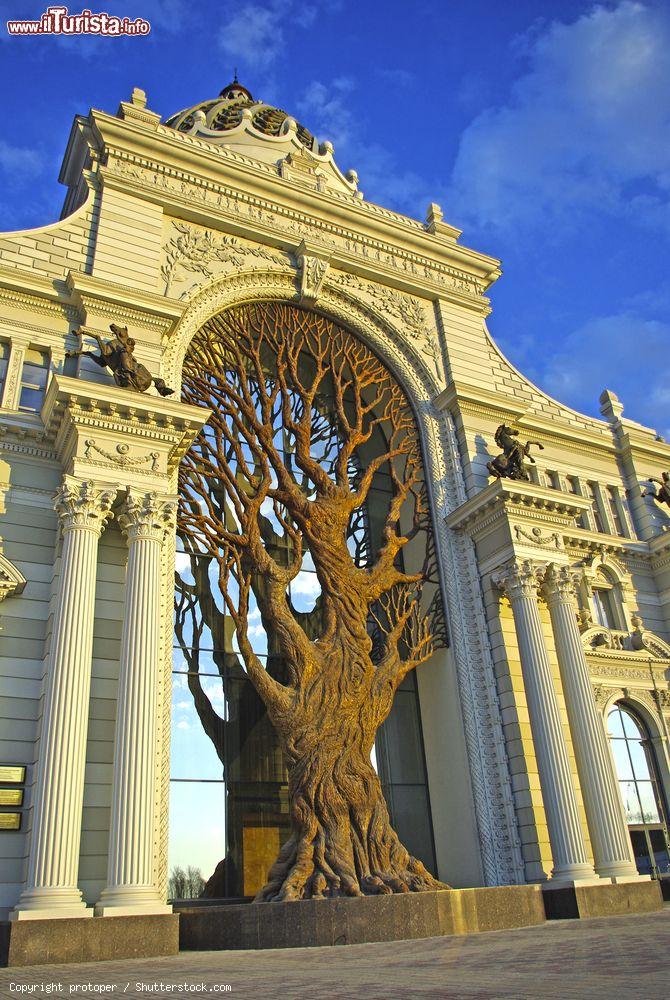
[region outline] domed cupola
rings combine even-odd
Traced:
[[[243,154],[249,158],[278,165],[280,175],[307,183],[322,190],[334,189],[361,197],[357,190],[357,176],[353,170],[344,176],[333,162],[333,145],[329,142],[319,143],[311,132],[285,111],[259,100],[254,99],[250,91],[235,79],[224,88],[217,98],[205,100],[168,118],[165,124],[179,132]]]

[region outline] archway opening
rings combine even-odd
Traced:
[[[213,409],[212,417],[184,460],[180,472],[180,506],[175,625],[176,644],[171,823],[171,895],[283,898],[421,889],[439,885],[428,873],[435,863],[415,668],[447,641],[438,582],[418,433],[407,399],[390,372],[360,340],[325,316],[285,302],[239,305],[209,320],[194,338],[184,364],[184,400]],[[194,851],[190,876],[187,861],[198,840],[197,830],[210,851]]]
[[[645,724],[633,708],[624,701],[618,701],[608,712],[607,726],[631,840],[639,873],[656,876],[660,874],[667,875],[670,870],[670,842],[668,836],[668,813],[652,740]]]

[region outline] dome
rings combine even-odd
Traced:
[[[179,112],[168,119],[165,124],[180,132],[194,134],[214,142],[224,140],[225,134],[237,128],[245,119],[252,129],[265,136],[278,137],[285,131],[285,123],[296,121],[288,113],[264,102],[255,100],[249,90],[235,80],[221,91],[217,98],[206,100],[192,107]],[[298,123],[296,134],[300,143],[308,149],[318,153],[318,140],[302,125]]]

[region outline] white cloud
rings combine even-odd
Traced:
[[[644,319],[632,313],[621,313],[591,320],[573,332],[562,342],[560,351],[548,357],[540,377],[541,386],[562,401],[579,409],[593,412],[600,392],[606,387],[619,396],[625,407],[624,415],[644,423],[669,437],[668,408],[670,401],[670,362],[666,348],[670,342],[670,323]]]
[[[281,51],[284,43],[284,35],[282,25],[284,14],[281,3],[262,6],[255,4],[245,4],[235,12],[223,26],[220,33],[220,43],[222,50],[234,59],[242,60],[252,67],[264,69],[274,62]]]
[[[187,730],[191,727],[190,726],[189,722],[185,720],[180,720],[177,724],[176,728],[179,729],[183,730]]]
[[[313,573],[300,571],[291,583],[291,594],[294,596],[302,595],[300,596],[318,597],[321,592],[321,588],[317,576]]]
[[[311,131],[334,144],[336,161],[343,171],[353,168],[358,172],[361,188],[368,199],[398,210],[414,214],[436,198],[436,186],[412,171],[403,170],[392,152],[380,144],[371,141],[365,125],[353,112],[347,96],[356,84],[350,77],[340,77],[327,84],[322,81],[311,81],[297,104],[297,109]]]
[[[579,225],[591,209],[635,217],[658,224],[660,214],[670,226],[670,121],[666,96],[670,91],[670,21],[666,10],[630,0],[622,0],[614,6],[596,5],[571,24],[554,21],[522,39],[520,49],[527,62],[526,72],[517,80],[504,104],[487,109],[473,120],[462,136],[453,174],[449,202],[463,219],[501,228],[518,224]]]
[[[230,56],[234,65],[238,60],[257,70],[266,70],[278,59],[284,48],[286,24],[293,30],[296,26],[303,29],[312,28],[322,15],[335,12],[341,7],[339,0],[319,0],[306,4],[291,0],[270,0],[265,3],[249,2],[242,5],[223,23],[219,36],[219,42],[223,51]]]
[[[0,171],[5,172],[16,180],[26,180],[39,174],[44,168],[44,158],[41,152],[30,148],[13,146],[0,138]]]

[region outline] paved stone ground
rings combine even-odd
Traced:
[[[661,912],[647,915],[550,922],[543,926],[467,936],[327,948],[226,952],[184,952],[173,958],[0,970],[0,997],[35,996],[114,996],[139,997],[198,996],[221,993],[240,998],[295,1000],[387,1000],[428,997],[462,1000],[510,998],[514,1000],[629,1000],[653,1000],[670,997],[670,907]]]

